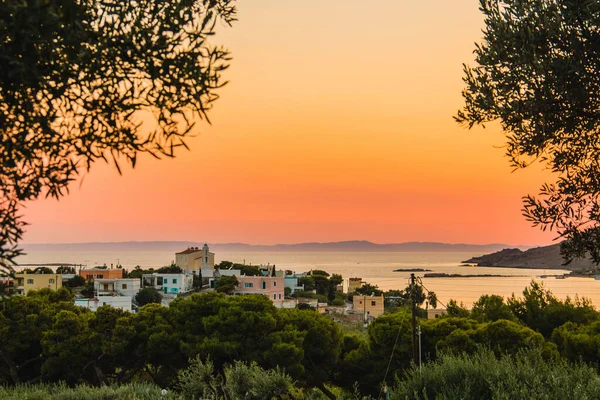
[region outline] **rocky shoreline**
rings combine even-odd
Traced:
[[[590,260],[586,259],[581,259],[575,260],[568,265],[563,265],[564,261],[560,253],[560,244],[534,248],[524,251],[514,248],[506,249],[493,253],[463,261],[464,264],[475,264],[476,266],[518,268],[530,269],[567,270],[579,273],[586,271],[592,270],[594,266]]]
[[[396,269],[392,272],[426,272],[433,271],[429,269],[417,268],[409,268],[405,269]]]
[[[491,277],[489,278],[504,277],[516,277],[519,275],[512,275],[490,274],[459,274],[437,273],[427,273],[422,276],[425,278],[484,278]]]

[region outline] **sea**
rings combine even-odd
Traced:
[[[588,298],[600,311],[600,281],[592,278],[574,277],[559,280],[555,276],[569,272],[565,270],[527,269],[483,267],[464,265],[463,261],[482,254],[455,252],[290,252],[233,251],[216,253],[216,263],[224,260],[255,265],[274,265],[278,268],[302,272],[318,269],[342,275],[347,283],[348,278],[359,277],[383,290],[403,289],[407,286],[411,272],[399,272],[394,270],[403,269],[425,269],[431,271],[415,272],[427,290],[435,292],[442,306],[452,299],[469,307],[483,294],[495,294],[508,297],[514,294],[519,297],[525,288],[533,281],[540,282],[558,298]],[[21,264],[42,264],[61,263],[80,264],[87,267],[102,265],[111,266],[122,265],[125,269],[158,267],[169,265],[174,259],[174,253],[166,251],[31,251],[17,260]],[[423,274],[432,272],[451,274],[474,275],[502,275],[501,277],[439,278],[424,278]]]

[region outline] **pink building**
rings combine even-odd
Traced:
[[[284,277],[256,276],[237,276],[237,278],[239,283],[233,294],[262,294],[268,297],[277,307],[281,306],[284,300]]]

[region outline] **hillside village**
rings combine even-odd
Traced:
[[[15,273],[14,278],[3,277],[1,282],[9,293],[24,295],[33,290],[47,289],[58,290],[62,287],[72,288],[75,294],[75,305],[95,311],[105,305],[135,313],[140,307],[150,302],[159,303],[165,306],[178,297],[200,292],[216,291],[232,295],[261,294],[270,299],[277,308],[311,308],[323,313],[335,314],[355,322],[369,322],[384,313],[385,296],[376,286],[368,285],[361,278],[351,277],[344,284],[342,276],[334,274],[330,277],[327,272],[318,270],[300,273],[288,270],[282,270],[271,264],[254,266],[234,263],[227,261],[215,264],[215,255],[206,243],[201,247],[191,247],[176,253],[174,263],[166,267],[144,270],[138,267],[129,272],[120,265],[100,266],[76,270],[72,267],[60,267],[55,270],[45,267]]]

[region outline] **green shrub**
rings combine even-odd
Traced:
[[[10,388],[6,388],[0,387],[0,398],[6,400],[45,400],[49,399],[58,400],[111,400],[124,399],[131,400],[180,399],[181,397],[173,393],[168,392],[166,396],[162,396],[161,392],[161,388],[153,384],[145,383],[137,383],[118,386],[91,387],[89,386],[77,386],[73,388],[69,387],[64,384],[50,385],[39,384],[35,385],[20,385]]]
[[[466,400],[493,399],[596,399],[600,398],[600,377],[593,367],[578,363],[570,364],[563,360],[546,360],[541,349],[520,352],[515,355],[505,355],[497,358],[492,350],[481,348],[473,355],[443,355],[436,361],[423,365],[421,372],[416,368],[409,370],[402,379],[398,379],[392,393],[391,399],[462,399]]]

